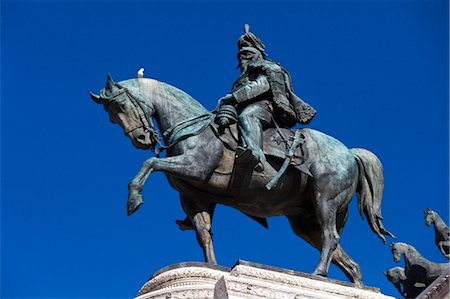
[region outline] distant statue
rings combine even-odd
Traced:
[[[436,212],[428,208],[424,211],[425,217],[425,223],[428,227],[434,224],[435,238],[435,243],[443,255],[448,259],[450,259],[450,229]]]
[[[221,127],[226,127],[229,123],[221,117],[221,110],[227,111],[236,108],[239,116],[238,126],[241,139],[241,145],[238,149],[238,154],[244,156],[248,155],[247,161],[250,167],[254,168],[258,171],[263,171],[266,159],[263,150],[263,131],[270,127],[278,126],[289,128],[294,126],[297,122],[303,124],[309,123],[317,112],[294,93],[289,73],[277,63],[267,59],[264,45],[258,37],[249,31],[249,26],[245,25],[245,34],[238,39],[238,58],[241,74],[234,84],[231,92],[219,100],[221,107],[218,116]]]
[[[223,204],[238,209],[267,228],[267,217],[283,215],[287,217],[294,232],[320,251],[320,259],[313,274],[327,276],[331,261],[337,265],[353,283],[361,284],[362,278],[359,265],[348,256],[338,242],[348,216],[348,206],[355,192],[358,199],[359,212],[366,217],[370,227],[381,240],[386,243],[385,236],[393,236],[382,224],[381,204],[384,185],[382,166],[375,154],[363,149],[349,149],[337,140],[323,133],[310,129],[291,130],[287,128],[299,119],[298,109],[290,101],[286,107],[295,109],[295,118],[283,115],[282,108],[273,110],[274,118],[280,120],[291,119],[291,123],[277,128],[263,128],[262,147],[266,160],[259,159],[264,172],[253,171],[252,167],[242,167],[237,161],[243,157],[235,157],[241,143],[237,135],[239,125],[235,123],[222,130],[228,119],[233,119],[233,109],[209,112],[189,95],[170,85],[148,78],[137,78],[115,83],[109,75],[106,87],[97,95],[90,93],[95,102],[103,105],[113,123],[119,124],[136,148],[155,150],[156,156],[146,160],[138,173],[128,186],[129,192],[127,207],[129,215],[133,214],[143,202],[141,193],[144,185],[152,172],[160,171],[165,173],[172,187],[180,193],[181,204],[188,218],[188,223],[184,223],[180,228],[189,229],[192,225],[207,262],[216,264],[211,231],[212,217],[216,204]],[[290,97],[287,74],[282,70],[272,78],[266,74],[273,97],[277,93],[275,85],[280,83]],[[152,123],[154,118],[163,135],[161,141]],[[269,83],[282,73],[285,81]],[[167,155],[160,158],[160,153],[165,150]],[[313,117],[313,112],[303,120]],[[238,94],[234,99],[242,99]]]
[[[395,286],[398,291],[403,297],[408,299],[415,298],[426,288],[425,284],[421,283],[415,283],[410,280],[406,277],[404,269],[401,267],[395,267],[388,270],[384,273],[388,280]]]
[[[404,271],[408,284],[416,286],[423,284],[427,287],[447,269],[450,267],[450,263],[435,263],[428,260],[421,256],[419,252],[412,246],[408,244],[399,242],[397,243],[391,243],[391,251],[393,255],[394,260],[396,263],[400,262],[402,255],[404,258],[405,264]]]

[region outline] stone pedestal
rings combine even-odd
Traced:
[[[252,299],[264,298],[321,299],[355,298],[362,299],[394,299],[380,293],[378,289],[369,287],[357,287],[350,283],[319,277],[293,271],[243,261],[239,261],[232,269],[218,266],[214,266],[204,263],[181,263],[161,269],[141,288],[136,299],[169,299],[187,298],[192,299],[196,298],[235,299],[241,298]]]

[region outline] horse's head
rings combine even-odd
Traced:
[[[427,226],[431,226],[435,221],[435,212],[429,208],[428,207],[425,211],[424,209],[425,223]]]
[[[400,281],[405,281],[406,279],[405,272],[404,274],[404,269],[400,267],[395,267],[390,269],[389,269],[385,272],[384,273],[388,280],[392,283],[397,287],[400,286]]]
[[[406,276],[403,268],[399,267],[393,267],[395,268],[388,269],[384,274],[391,283],[400,291],[401,291],[401,284],[399,283],[406,281]]]
[[[90,93],[91,98],[97,103],[103,105],[109,115],[111,123],[116,123],[122,127],[125,134],[129,137],[136,148],[143,149],[154,149],[158,140],[158,136],[154,128],[151,118],[154,113],[154,109],[147,104],[144,104],[141,99],[137,98],[130,93],[128,89],[113,81],[110,75],[108,73],[107,83],[106,87],[101,90],[100,96]]]
[[[400,262],[401,258],[401,257],[405,252],[406,248],[404,243],[399,242],[397,243],[391,243],[391,251],[393,255],[393,258],[396,263]]]

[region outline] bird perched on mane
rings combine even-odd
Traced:
[[[144,76],[144,68],[140,68],[138,72],[137,73],[137,78],[143,78]]]

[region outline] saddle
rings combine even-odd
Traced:
[[[301,129],[294,130],[276,127],[278,128],[268,128],[263,133],[263,153],[270,159],[276,159],[284,162],[277,174],[266,186],[269,190],[273,187],[289,166],[306,175],[312,177],[310,170],[311,160],[304,143],[308,136],[307,130]],[[239,141],[237,124],[233,124],[224,130],[219,130],[219,126],[214,122],[215,114],[212,113],[199,116],[176,125],[174,128],[167,130],[164,134],[168,141],[168,145],[161,148],[163,149],[168,148],[181,141],[201,133],[209,127],[210,127],[216,137],[221,140],[225,147],[232,152],[239,153]],[[248,169],[246,163],[243,158],[237,155],[235,161],[233,177],[240,176],[237,172],[241,169]]]
[[[302,129],[293,130],[284,128],[268,128],[263,133],[263,151],[266,157],[282,160],[289,158],[289,165],[299,171],[311,177],[313,177],[309,169],[310,165],[310,161],[308,153],[304,145],[304,142],[308,136],[307,132]],[[211,123],[210,126],[217,138],[221,140],[226,148],[234,152],[239,151],[239,142],[237,125],[235,124],[226,129],[223,133],[219,133],[218,127],[215,123]],[[235,162],[236,164],[240,163],[240,159],[238,155]],[[300,140],[296,140],[296,133],[297,135]]]

